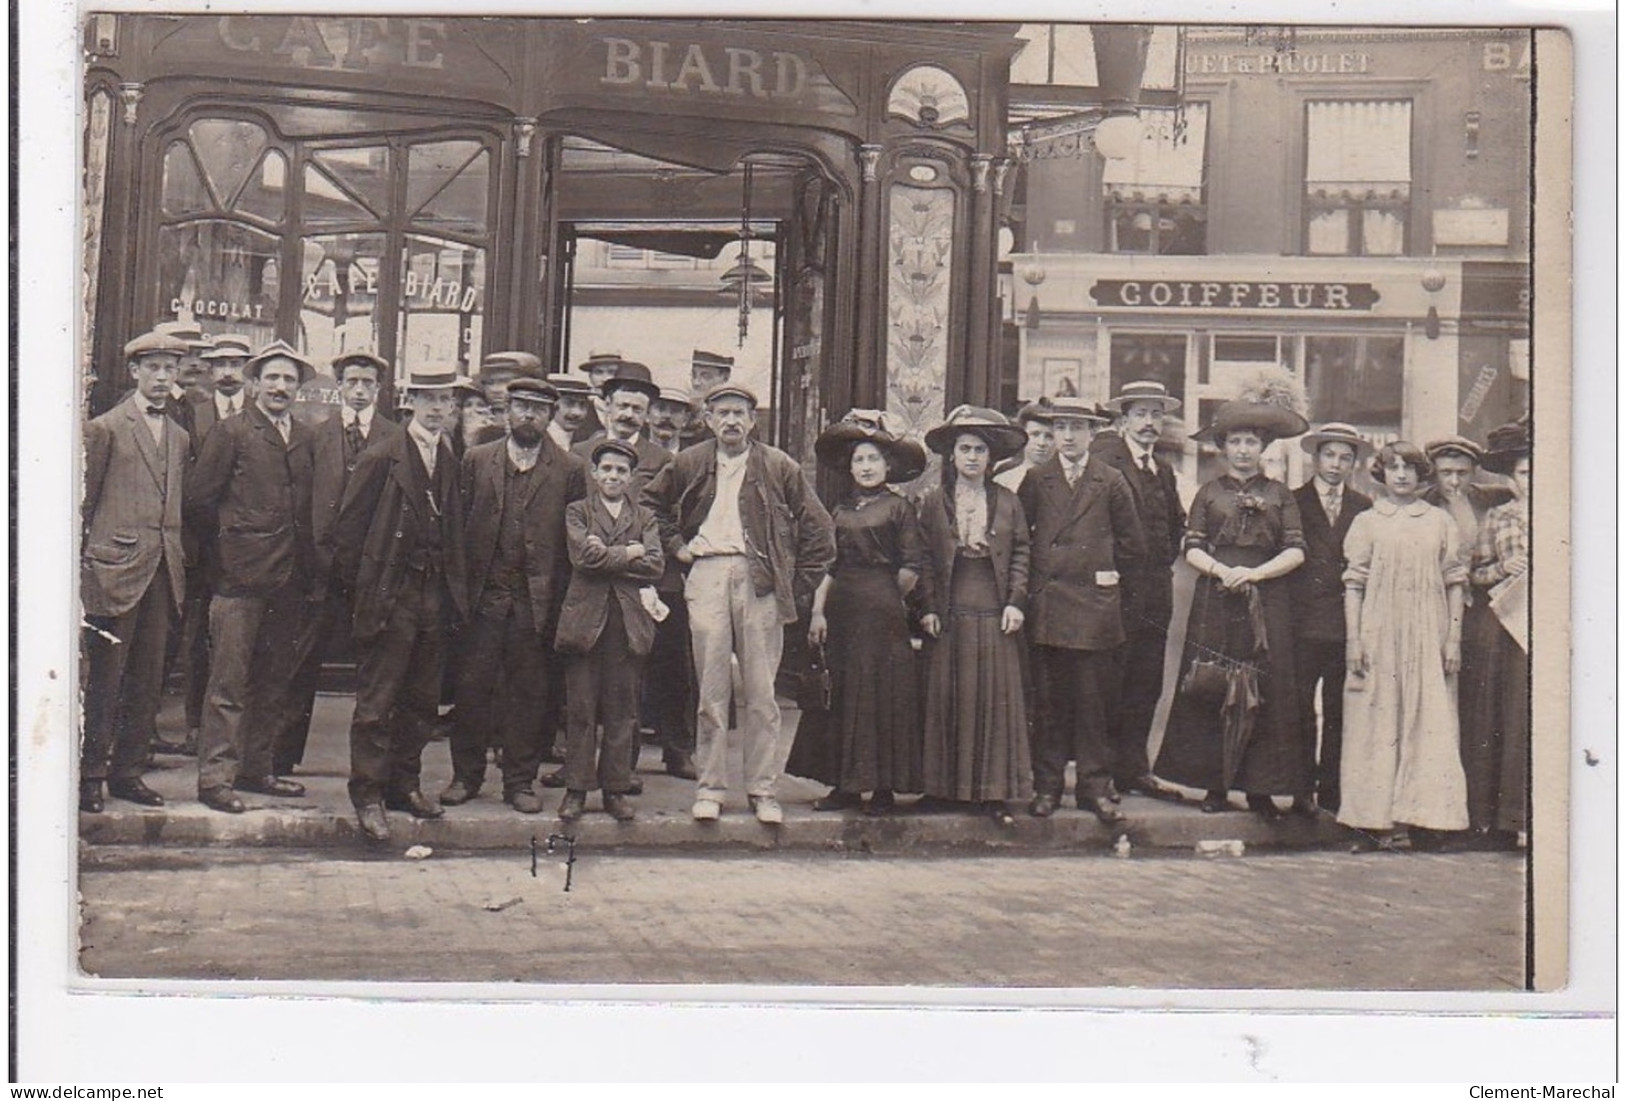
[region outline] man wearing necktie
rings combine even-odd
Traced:
[[[1186,521],[1172,468],[1154,454],[1167,417],[1182,406],[1159,381],[1129,381],[1104,406],[1116,418],[1115,431],[1099,433],[1091,443],[1091,454],[1124,475],[1146,538],[1148,554],[1137,565],[1120,571],[1125,644],[1118,652],[1117,692],[1108,719],[1113,790],[1178,801],[1178,792],[1152,775],[1147,745],[1163,685],[1168,628],[1172,617],[1172,566],[1180,554]]]
[[[104,793],[143,805],[160,806],[164,800],[142,782],[148,739],[159,704],[167,639],[184,597],[181,507],[188,436],[168,415],[168,396],[186,343],[163,333],[147,333],[127,343],[125,353],[136,388],[130,396],[86,426],[81,578],[84,717],[79,800],[80,811],[97,814],[104,808]]]
[[[253,402],[241,413],[216,425],[187,477],[185,510],[188,522],[203,532],[215,532],[219,568],[210,610],[211,665],[199,742],[199,798],[206,806],[229,814],[246,809],[234,791],[295,798],[304,795],[302,786],[275,775],[272,746],[291,702],[290,686],[297,663],[296,646],[315,576],[311,515],[312,465],[310,430],[290,415],[300,385],[314,375],[314,368],[290,346],[277,340],[247,362],[246,375],[256,382]]]
[[[347,635],[349,597],[332,572],[333,532],[342,495],[363,451],[371,445],[385,446],[400,435],[402,427],[381,413],[378,402],[382,382],[391,370],[386,362],[371,353],[357,351],[341,355],[332,361],[332,373],[339,386],[340,403],[336,411],[312,428],[312,529],[315,552],[315,573],[311,607],[296,647],[299,662],[292,686],[292,703],[273,742],[273,773],[286,776],[301,762],[308,738],[318,681],[323,661],[332,654],[335,631],[343,623]]]
[[[1036,817],[1049,817],[1061,802],[1068,758],[1077,761],[1075,802],[1110,827],[1119,827],[1125,818],[1112,800],[1111,759],[1107,724],[1115,694],[1116,652],[1125,640],[1119,585],[1123,572],[1136,570],[1146,554],[1143,533],[1125,477],[1088,453],[1091,437],[1108,419],[1078,398],[1058,397],[1052,403],[1056,456],[1026,473],[1017,494],[1032,532],[1029,626],[1038,713],[1031,725],[1034,794],[1029,813]]]
[[[1355,516],[1373,505],[1370,498],[1352,488],[1347,481],[1373,450],[1352,425],[1332,422],[1301,438],[1301,447],[1313,458],[1314,476],[1294,492],[1306,544],[1304,564],[1291,576],[1294,620],[1297,630],[1294,664],[1303,747],[1320,806],[1334,813],[1340,806],[1340,772],[1345,674],[1345,621],[1343,605],[1344,540]],[[1312,815],[1316,802],[1307,791],[1294,799],[1294,810]],[[1317,688],[1321,699],[1318,732],[1315,703]]]
[[[351,764],[348,789],[362,833],[375,842],[389,839],[386,807],[420,818],[440,818],[443,808],[420,790],[422,750],[434,735],[449,634],[470,618],[459,476],[448,433],[462,394],[474,391],[471,381],[449,368],[413,372],[405,385],[413,416],[406,431],[370,444],[361,453],[345,487],[330,538],[333,576],[352,595],[351,618],[357,651],[357,693],[350,731]]]

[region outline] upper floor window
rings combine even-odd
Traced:
[[[1305,230],[1306,252],[1312,255],[1351,255],[1392,256],[1405,254],[1412,186],[1412,103],[1407,100],[1377,100],[1369,101],[1310,101],[1306,106]]]
[[[1205,154],[1208,108],[1205,103],[1190,103],[1181,111],[1163,108],[1141,108],[1142,137],[1132,158],[1107,160],[1103,171],[1108,247],[1112,252],[1172,255],[1198,255],[1206,252]]]

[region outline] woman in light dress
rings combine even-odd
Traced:
[[[1463,590],[1468,578],[1456,523],[1446,512],[1421,498],[1434,469],[1420,447],[1402,441],[1388,444],[1378,453],[1373,476],[1387,491],[1353,521],[1345,541],[1345,596],[1348,676],[1344,696],[1345,722],[1338,821],[1362,832],[1356,851],[1391,847],[1401,825],[1410,827],[1411,844],[1419,845],[1436,831],[1460,831],[1468,826],[1465,776],[1461,760],[1455,682],[1460,666]]]

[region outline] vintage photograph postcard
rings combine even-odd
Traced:
[[[15,766],[62,814],[54,841],[15,817],[13,873],[59,929],[62,987],[77,1009],[154,994],[205,1011],[224,995],[673,1004],[1547,1012],[1593,1006],[1598,986],[1574,974],[1577,868],[1573,817],[1612,807],[1614,741],[1571,742],[1574,186],[1575,40],[1569,28],[1522,22],[1183,22],[1166,13],[942,19],[919,13],[457,13],[403,4],[334,10],[92,4],[60,16],[72,130],[53,200],[71,207],[42,296],[57,313],[59,432],[14,454],[57,471],[56,519],[22,521],[29,576],[50,575],[50,686],[20,681]],[[27,878],[47,855],[64,863],[55,881]]]

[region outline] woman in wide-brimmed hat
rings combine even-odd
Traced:
[[[1464,648],[1474,649],[1483,667],[1482,690],[1462,700],[1462,759],[1467,772],[1468,807],[1474,848],[1511,848],[1517,844],[1517,834],[1527,830],[1527,784],[1530,743],[1527,608],[1530,561],[1529,506],[1532,471],[1532,437],[1527,419],[1491,430],[1482,468],[1511,478],[1513,499],[1488,510],[1480,526],[1477,547],[1472,549],[1471,580],[1485,602],[1485,613],[1464,622]],[[1476,639],[1467,637],[1468,629],[1478,631]]]
[[[832,510],[837,552],[835,567],[814,592],[808,643],[826,652],[831,680],[830,706],[821,726],[799,733],[787,770],[832,785],[834,790],[814,804],[815,810],[840,811],[862,806],[862,793],[872,793],[867,812],[882,815],[895,806],[894,794],[921,791],[921,747],[917,692],[917,661],[909,638],[907,600],[923,571],[924,539],[913,504],[892,486],[918,478],[927,463],[923,447],[886,431],[882,414],[857,409],[819,436],[814,447],[821,464],[842,476],[848,487]]]
[[[942,484],[927,491],[920,507],[926,546],[922,627],[931,638],[925,708],[923,784],[927,796],[976,805],[1006,828],[1015,822],[1007,802],[1031,798],[1032,780],[1019,633],[1025,616],[1030,555],[1029,528],[1016,495],[988,477],[994,462],[1022,451],[1027,434],[995,411],[962,405],[951,412],[945,423],[926,434],[926,445],[943,457]]]
[[[1180,682],[1153,774],[1206,792],[1201,808],[1208,813],[1227,810],[1229,790],[1245,791],[1249,807],[1270,820],[1282,815],[1271,796],[1298,796],[1311,788],[1300,741],[1292,662],[1292,625],[1289,590],[1284,578],[1303,563],[1305,545],[1298,508],[1286,486],[1262,474],[1263,451],[1276,440],[1300,435],[1310,427],[1301,415],[1276,403],[1239,400],[1225,403],[1196,438],[1210,440],[1221,448],[1228,471],[1203,485],[1192,502],[1184,544],[1185,559],[1201,575],[1193,598],[1180,670]]]

